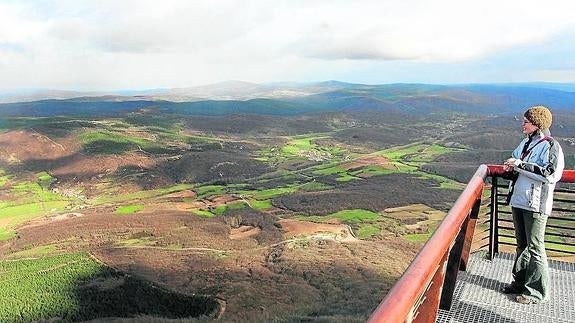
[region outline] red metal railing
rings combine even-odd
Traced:
[[[420,251],[402,276],[393,287],[371,315],[368,322],[383,322],[387,323],[398,322],[435,322],[439,308],[448,310],[450,307],[458,271],[466,269],[472,240],[480,209],[482,193],[485,186],[485,180],[487,176],[500,176],[504,174],[502,165],[481,165],[477,170],[455,203],[433,235]],[[563,173],[562,182],[575,182],[575,170],[568,170]]]
[[[503,176],[505,172],[503,170],[503,165],[496,165],[490,164],[489,163],[488,168],[487,176]],[[564,170],[562,175],[561,182],[570,183],[575,183],[575,170]]]

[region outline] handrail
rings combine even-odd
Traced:
[[[503,169],[503,165],[488,164],[487,167],[487,176],[502,176],[506,173]],[[575,170],[564,170],[562,174],[562,176],[560,182],[573,183],[575,183]]]
[[[488,172],[488,167],[482,164],[477,170],[457,200],[435,232],[421,250],[405,272],[372,314],[367,322],[401,322],[410,321],[419,316],[418,321],[434,322],[437,311],[436,305],[433,313],[415,313],[418,300],[422,297],[438,270],[445,270],[445,261],[446,255],[453,245],[464,223],[477,200],[481,198],[485,178]],[[444,281],[439,281],[440,287]]]

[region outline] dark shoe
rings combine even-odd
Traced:
[[[524,304],[534,304],[538,302],[527,297],[523,295],[519,295],[516,297],[516,301],[519,303]]]
[[[523,292],[523,288],[518,286],[519,285],[512,284],[508,284],[510,285],[507,285],[502,288],[501,287],[501,292],[505,294],[520,294]]]

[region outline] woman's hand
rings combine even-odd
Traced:
[[[514,158],[509,158],[504,162],[503,167],[504,171],[508,172],[513,170],[515,166],[516,159]]]

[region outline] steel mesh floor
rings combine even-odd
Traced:
[[[486,252],[478,252],[471,256],[467,272],[459,272],[453,299],[451,311],[440,310],[436,322],[441,323],[496,322],[512,323],[517,322],[535,322],[539,323],[548,322],[558,323],[567,322],[575,322],[575,264],[553,260],[549,260],[551,293],[550,300],[544,303],[527,305],[516,303],[514,295],[505,295],[498,291],[512,280],[511,271],[514,255],[507,253],[499,253],[491,262],[485,258]]]

